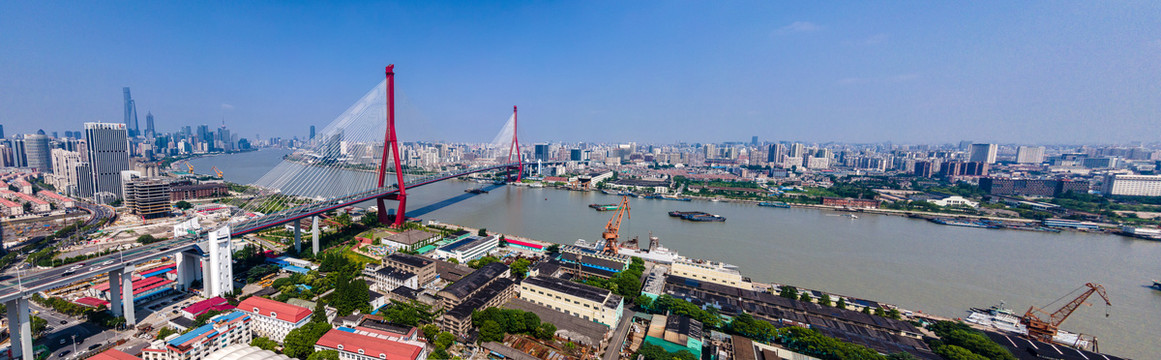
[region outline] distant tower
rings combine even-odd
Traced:
[[[155,135],[154,118],[151,112],[147,112],[146,121],[147,125],[145,135],[148,138],[153,138]]]
[[[42,133],[30,135],[25,136],[24,140],[25,146],[26,166],[30,168],[35,168],[37,171],[45,173],[52,173],[51,158],[51,150],[48,137]]]
[[[124,123],[129,137],[137,136],[139,130],[136,110],[135,107],[135,103],[131,96],[129,87],[123,87],[124,105]]]
[[[3,129],[3,125],[0,125],[0,139],[5,138],[4,132]]]
[[[314,139],[316,135],[316,127],[313,125],[311,125],[309,130],[309,139]]]

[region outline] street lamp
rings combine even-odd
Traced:
[[[73,350],[73,356],[76,356],[77,352],[76,342],[75,340],[76,334],[72,334],[71,336],[72,340]]]

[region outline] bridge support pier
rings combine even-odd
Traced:
[[[301,227],[300,220],[296,220],[293,222],[294,226],[294,246],[296,253],[301,252]]]
[[[115,318],[122,316],[122,286],[121,281],[123,273],[123,269],[115,269],[108,272],[109,295],[110,301],[109,310]]]
[[[120,287],[122,311],[121,311],[126,321],[126,325],[131,326],[136,325],[134,302],[134,295],[132,283],[132,275],[135,268],[133,265],[128,265],[122,270],[121,275]],[[112,286],[109,291],[113,291]]]
[[[175,259],[177,282],[179,289],[186,291],[190,290],[192,282],[200,278],[201,271],[200,267],[201,261],[201,256],[187,251],[175,254]]]
[[[319,217],[314,215],[312,223],[312,228],[311,232],[312,236],[312,246],[313,254],[317,255],[320,251],[319,236]]]
[[[29,308],[29,299],[21,297],[6,302],[7,314],[11,347],[10,358],[14,359],[33,360],[33,351],[31,325],[31,318]]]

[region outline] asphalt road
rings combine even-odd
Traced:
[[[115,331],[106,329],[81,319],[71,317],[40,306],[31,302],[30,309],[37,312],[36,316],[46,320],[48,326],[52,330],[46,330],[44,335],[34,343],[38,345],[45,345],[52,354],[49,358],[75,358],[78,352],[85,353],[90,346],[97,345],[102,345],[116,340],[121,334]],[[74,351],[74,335],[76,343]]]
[[[634,311],[628,309],[624,309],[619,323],[608,345],[602,358],[604,360],[615,360],[620,358],[620,353],[628,333],[628,328],[632,322]]]

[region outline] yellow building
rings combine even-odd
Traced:
[[[621,296],[613,294],[608,290],[578,283],[545,276],[538,276],[525,279],[521,284],[519,297],[527,301],[578,317],[605,325],[611,328],[616,326],[619,321],[623,310],[624,302]]]
[[[671,267],[671,275],[707,282],[748,290],[752,290],[752,285],[748,278],[743,278],[741,274],[735,266],[722,263],[682,258],[674,261]]]

